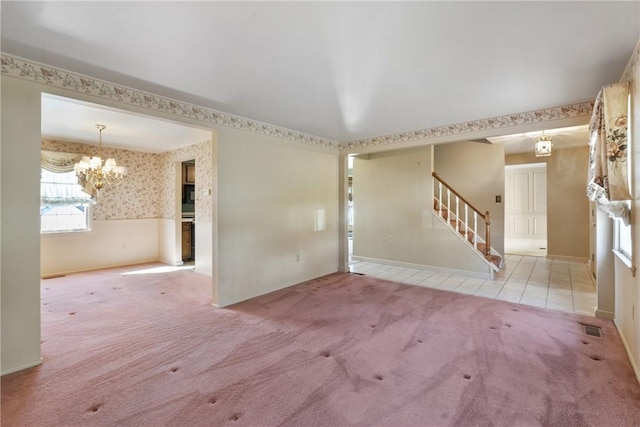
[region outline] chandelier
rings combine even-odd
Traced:
[[[538,139],[535,144],[535,153],[536,157],[542,157],[551,155],[552,145],[552,138],[545,135],[543,130],[542,135]]]
[[[123,180],[127,172],[126,167],[117,165],[116,160],[112,158],[108,158],[103,165],[102,157],[103,153],[102,144],[102,131],[107,127],[101,124],[94,125],[99,131],[99,156],[94,156],[90,158],[88,156],[84,156],[81,161],[75,164],[74,169],[80,183],[83,187],[88,183],[97,191],[103,188],[105,184],[112,185],[119,185]]]

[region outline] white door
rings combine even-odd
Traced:
[[[509,165],[505,167],[505,251],[513,253],[530,253],[534,255],[546,255],[547,229],[547,212],[546,163],[515,165]]]

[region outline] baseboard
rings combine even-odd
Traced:
[[[4,371],[0,372],[0,376],[5,376],[3,375],[9,374],[37,366],[43,363],[43,359],[39,358],[37,361],[23,365]]]
[[[615,317],[615,313],[613,312],[602,310],[596,310],[595,315],[595,317],[609,320],[613,320]]]
[[[616,327],[619,336],[622,342],[627,355],[637,380],[640,385],[640,370],[638,366],[633,358],[631,353],[630,348],[624,336],[620,331],[614,319],[614,324]]]
[[[545,257],[548,259],[562,261],[573,262],[586,263],[590,262],[588,257],[577,257],[569,256],[553,255],[549,255],[549,254]]]
[[[211,271],[206,271],[198,269],[195,266],[194,271],[196,273],[205,276],[209,277],[213,277],[213,275]]]
[[[459,274],[491,281],[491,274],[489,271],[486,273],[470,271],[441,267],[396,261],[358,256],[352,256],[352,260],[381,264],[390,265],[398,267],[409,268],[421,270],[425,270],[434,271],[438,273],[455,274]]]
[[[92,267],[81,269],[58,272],[41,275],[41,279],[45,279],[65,276],[65,275],[84,272],[100,270],[112,268],[132,266],[142,264],[158,262],[163,262],[157,259],[150,259],[148,260],[137,260],[132,262],[128,262],[120,264],[116,264],[101,266]]]

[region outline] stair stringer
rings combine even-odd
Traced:
[[[490,249],[490,254],[495,257],[499,257],[500,261],[498,265],[488,260],[482,252],[476,248],[474,246],[464,235],[453,227],[449,221],[441,216],[438,210],[432,208],[431,211],[432,215],[438,219],[455,237],[459,239],[478,257],[489,267],[489,272],[492,279],[495,273],[502,268],[504,260],[503,256],[496,251],[492,246]],[[477,237],[478,242],[485,244],[487,243],[479,234]],[[452,212],[452,216],[456,216]]]

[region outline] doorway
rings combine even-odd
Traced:
[[[522,255],[541,256],[547,256],[547,182],[546,163],[511,165],[505,166],[505,253]]]
[[[196,182],[196,168],[195,159],[182,162],[181,169],[181,217],[181,254],[183,263],[195,265],[195,224],[196,192],[195,188]]]

